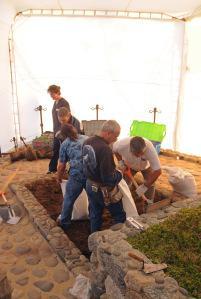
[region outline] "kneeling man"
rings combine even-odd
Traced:
[[[158,178],[161,174],[161,168],[159,159],[156,151],[152,143],[148,140],[144,138],[135,136],[137,137],[128,137],[120,140],[114,143],[113,147],[113,151],[119,161],[120,169],[124,170],[128,167],[130,167],[134,176],[139,170],[141,172],[144,178],[144,183],[137,188],[136,192],[140,198],[144,193],[148,199],[152,200],[154,199],[155,191],[154,183]]]

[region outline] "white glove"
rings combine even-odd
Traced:
[[[121,160],[119,161],[118,162],[117,168],[121,171],[124,172],[125,171],[127,167],[124,161],[123,160]]]
[[[144,195],[144,193],[149,189],[143,184],[139,186],[136,190],[137,195],[140,197],[143,195]]]

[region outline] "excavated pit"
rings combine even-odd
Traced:
[[[41,178],[33,181],[28,182],[25,186],[29,189],[41,205],[45,208],[52,219],[56,220],[59,215],[61,211],[63,199],[61,188],[54,176],[46,176],[45,178]],[[70,228],[65,232],[71,240],[80,250],[85,256],[89,257],[90,253],[88,249],[88,244],[87,240],[90,233],[90,227],[89,220],[83,220],[79,221],[75,220],[77,221],[72,221]],[[106,208],[103,215],[103,224],[102,229],[107,229],[114,224],[114,222]],[[135,198],[135,201],[138,212],[140,215],[143,211],[143,207],[142,202],[140,199]],[[165,195],[158,191],[156,191],[155,201],[159,201],[165,198]],[[131,191],[134,197],[135,197],[134,189],[131,188]]]

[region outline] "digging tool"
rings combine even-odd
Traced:
[[[23,143],[26,148],[28,147],[24,140],[25,140],[25,138],[21,136],[20,135],[20,139]]]
[[[142,266],[142,271],[146,274],[147,274],[159,271],[167,268],[167,264],[163,263],[161,264],[157,264],[149,263],[151,264],[145,263],[144,259],[138,256],[131,252],[129,252],[128,255],[129,257],[133,258],[138,261],[143,263]]]
[[[123,173],[126,174],[131,181],[134,186],[137,190],[138,187],[138,184],[137,183],[133,177],[132,173],[131,172],[130,168],[129,168]],[[148,199],[147,198],[144,194],[141,196],[141,197],[143,201],[144,207],[144,212],[146,212],[148,204],[152,203],[152,201]]]
[[[126,220],[129,224],[136,228],[137,230],[144,231],[144,226],[133,218],[134,217],[127,217]]]
[[[4,193],[1,194],[1,195],[8,209],[8,213],[9,219],[8,218],[7,223],[12,224],[17,224],[21,218],[21,217],[15,215],[15,212],[11,207],[8,202]]]
[[[18,167],[15,172],[10,175],[6,181],[1,191],[0,190],[0,195],[1,195],[4,201],[4,202],[8,209],[8,213],[9,219],[8,218],[7,223],[12,224],[17,224],[21,218],[21,217],[15,215],[15,212],[9,204],[7,200],[5,194],[6,189],[7,191],[8,186],[12,181],[16,175],[19,169]]]

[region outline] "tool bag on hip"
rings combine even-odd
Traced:
[[[120,201],[121,199],[122,201],[123,195],[118,186],[115,186],[115,187],[111,189],[111,187],[103,187],[101,186],[100,188],[103,195],[104,202],[107,207],[110,204],[116,203]]]

